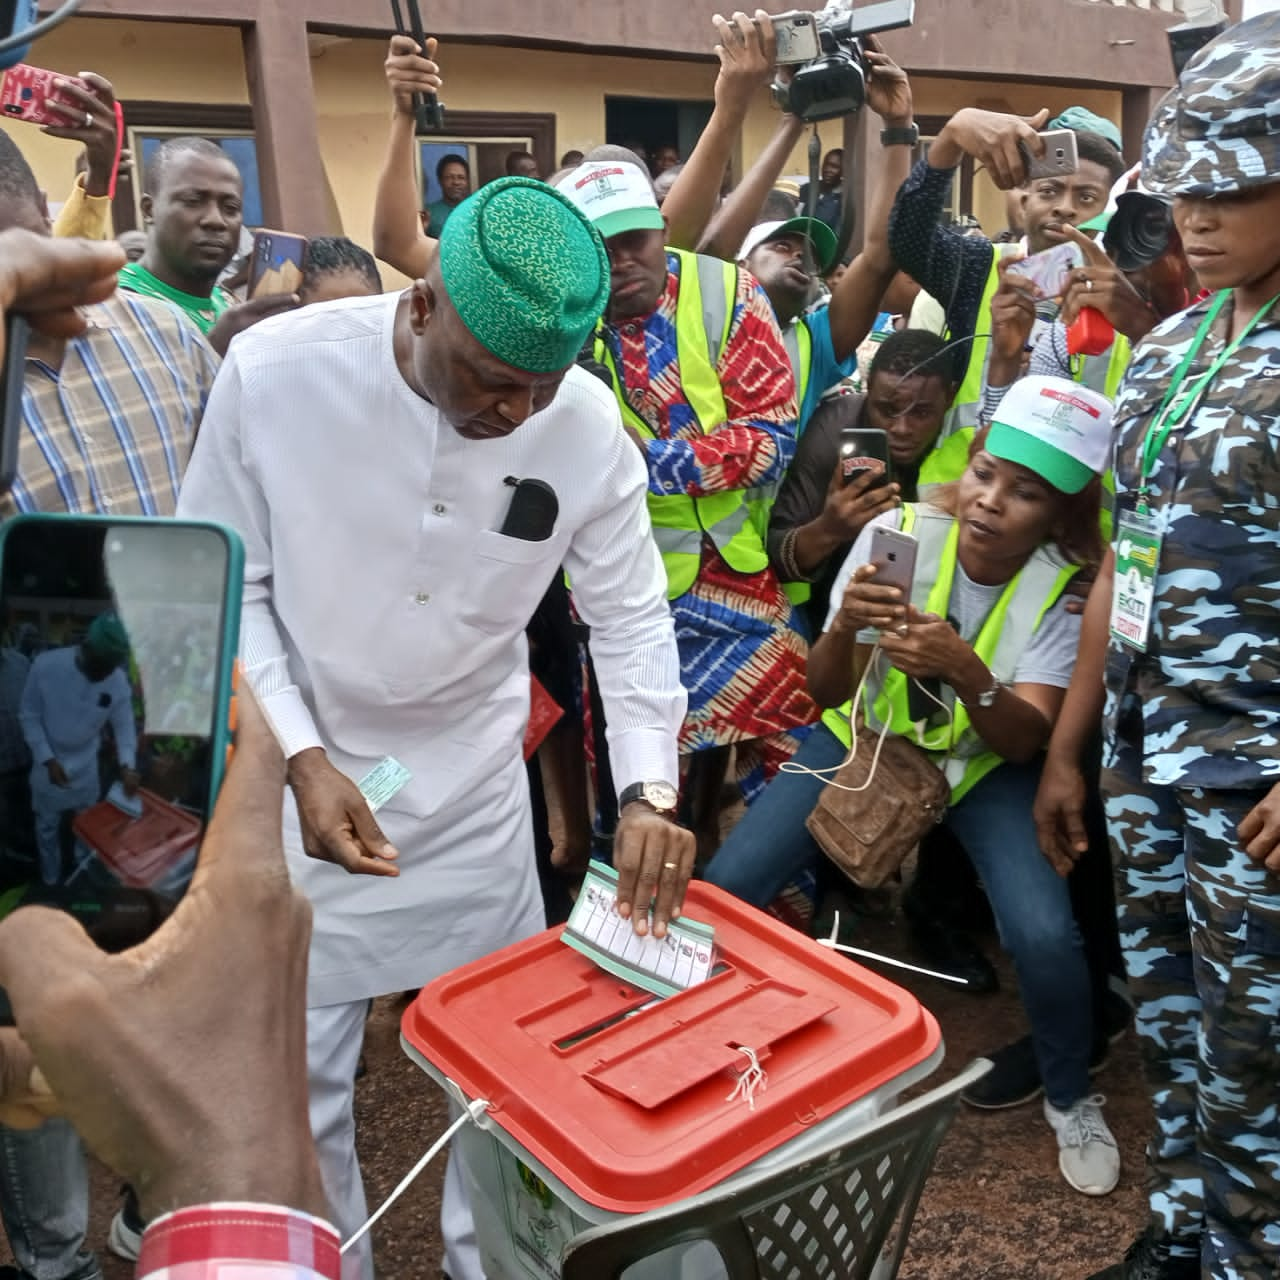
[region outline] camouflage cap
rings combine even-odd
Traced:
[[[1234,26],[1205,46],[1186,66],[1177,85],[1158,105],[1144,137],[1143,183],[1156,194],[1200,196],[1220,195],[1280,180],[1280,12],[1267,12]]]

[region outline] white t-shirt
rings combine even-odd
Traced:
[[[1064,596],[1047,611],[1015,669],[1013,684],[1038,684],[1061,688],[1068,687],[1078,651],[1081,616],[1067,612]],[[955,622],[961,638],[972,644],[1007,584],[985,585],[973,582],[958,563],[947,614]],[[877,517],[863,529],[840,569],[833,584],[824,630],[829,629],[842,601],[845,590],[856,567],[870,562],[871,528],[877,524],[901,529],[902,509],[896,508]],[[875,644],[878,634],[873,628],[860,632],[857,638],[860,644]]]

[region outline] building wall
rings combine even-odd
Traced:
[[[557,153],[572,148],[586,150],[604,140],[605,95],[711,100],[716,72],[714,61],[665,60],[455,43],[441,48],[445,105],[461,110],[555,112]],[[97,70],[111,78],[121,98],[160,101],[245,104],[249,101],[241,36],[233,26],[77,18],[42,41],[37,50],[39,64],[63,71]],[[377,178],[386,136],[389,105],[382,70],[385,41],[357,38],[327,45],[311,62],[322,157],[342,230],[361,243],[369,244]],[[1076,102],[1120,122],[1121,94],[1118,90],[1072,88],[920,75],[914,78],[916,109],[921,116],[946,116],[968,104],[1029,114],[1043,105],[1055,112]],[[15,135],[52,200],[59,201],[71,182],[76,144],[46,138],[35,128],[16,126]],[[746,121],[738,167],[749,164],[774,131],[778,118],[763,92]],[[975,185],[975,212],[990,230],[1004,226],[1002,198],[981,175]],[[841,121],[822,125],[823,150],[841,142]],[[794,152],[787,171],[798,173],[807,169],[805,142]]]

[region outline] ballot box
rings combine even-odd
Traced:
[[[482,1261],[489,1280],[558,1280],[560,1257],[570,1239],[593,1226],[668,1205],[751,1172],[800,1159],[827,1140],[855,1132],[894,1105],[900,1093],[936,1069],[944,1054],[938,1024],[910,993],[710,885],[690,884],[683,914],[714,926],[718,961],[708,981],[662,1000],[619,980],[561,941],[558,927],[444,975],[423,989],[402,1018],[402,1045],[413,1060],[461,1105],[481,1098],[490,1105],[477,1123],[464,1125],[454,1140],[465,1157]],[[706,1242],[678,1247],[628,1270],[628,1280],[724,1280],[720,1257]]]
[[[184,885],[192,871],[202,832],[202,823],[198,816],[172,804],[144,788],[135,793],[142,806],[141,817],[131,817],[105,800],[78,814],[73,823],[73,830],[79,844],[91,852],[123,885],[134,888],[163,890]]]

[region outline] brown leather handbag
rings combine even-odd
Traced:
[[[926,833],[944,818],[951,795],[944,770],[922,749],[899,735],[868,732],[860,716],[855,728],[853,755],[832,777],[806,821],[806,827],[827,856],[856,884],[865,889],[878,888],[895,873]]]

